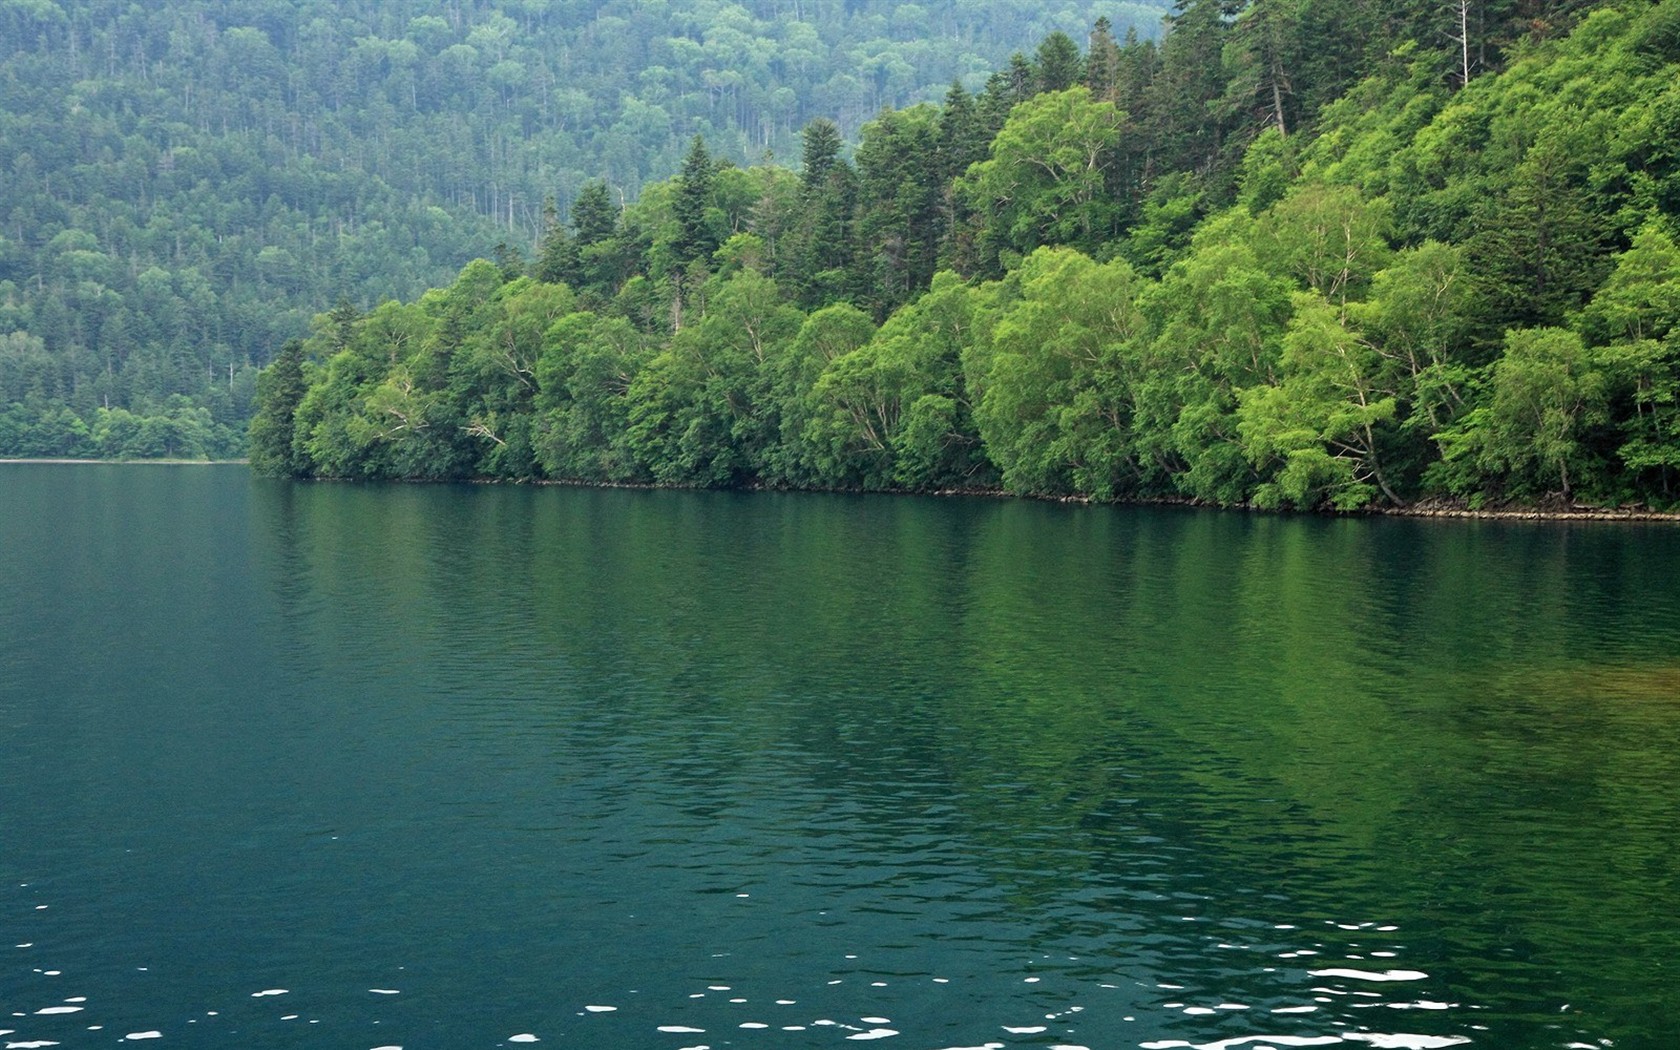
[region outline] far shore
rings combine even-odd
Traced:
[[[1107,505],[1173,507],[1273,514],[1349,518],[1369,517],[1550,522],[1641,522],[1680,524],[1680,511],[1662,511],[1644,507],[1596,507],[1578,504],[1543,506],[1499,505],[1476,508],[1454,500],[1427,500],[1400,507],[1374,507],[1351,512],[1266,510],[1250,505],[1224,506],[1185,499],[1119,500]],[[738,491],[800,491],[887,495],[956,496],[1033,500],[1100,506],[1105,504],[1080,496],[1044,497],[1016,496],[998,489],[952,489],[924,492],[889,490],[780,490],[751,486]],[[28,457],[0,457],[0,464],[41,464],[205,466],[248,465],[248,459],[99,459]],[[490,484],[533,484],[539,486],[684,490],[682,486],[559,479],[517,482],[494,479],[458,479],[463,483]],[[319,478],[308,480],[331,481],[340,479]]]
[[[143,465],[196,466],[219,465],[248,465],[248,459],[222,459],[152,458],[106,459],[31,457],[0,457],[0,464],[30,464]]]

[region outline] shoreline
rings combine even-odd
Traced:
[[[1376,517],[1428,520],[1526,521],[1543,523],[1604,522],[1680,524],[1680,511],[1660,511],[1645,507],[1596,507],[1578,504],[1559,506],[1505,504],[1475,509],[1458,501],[1426,500],[1403,507],[1376,507],[1353,511],[1265,510],[1249,504],[1219,505],[1189,499],[1147,498],[1102,502],[1079,496],[1018,496],[999,489],[946,489],[926,491],[843,489],[785,489],[762,486],[710,490],[648,483],[547,479],[520,481],[486,478],[450,480],[382,479],[396,483],[527,484],[535,486],[658,491],[815,492],[858,495],[959,497],[1024,500],[1093,506],[1176,508],[1345,519]],[[67,465],[221,466],[249,464],[248,459],[98,459],[35,457],[0,457],[0,464]],[[331,481],[344,479],[310,478],[296,480]]]
[[[1507,506],[1479,509],[1448,505],[1422,505],[1412,508],[1381,508],[1361,513],[1377,516],[1417,519],[1488,520],[1556,522],[1590,521],[1680,524],[1680,512],[1653,510],[1649,508],[1602,508],[1586,506],[1573,506],[1566,508],[1517,507]]]
[[[96,459],[61,457],[0,457],[0,464],[65,465],[134,465],[199,466],[248,465],[248,459],[219,459],[150,458],[116,459]]]
[[[1422,520],[1428,519],[1553,522],[1624,522],[1680,524],[1680,511],[1658,511],[1646,507],[1604,508],[1573,504],[1557,507],[1502,504],[1478,509],[1447,500],[1424,500],[1402,507],[1375,507],[1352,511],[1308,510],[1269,510],[1249,504],[1220,505],[1191,499],[1145,498],[1099,501],[1081,496],[1045,496],[1015,495],[1000,489],[943,489],[923,491],[846,489],[785,489],[762,486],[709,490],[651,483],[605,482],[553,479],[511,482],[500,479],[469,479],[469,484],[526,484],[548,486],[667,491],[804,492],[858,495],[961,497],[1099,506],[1172,508],[1335,519],[1382,517]]]

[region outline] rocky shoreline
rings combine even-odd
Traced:
[[[1628,522],[1680,524],[1680,511],[1662,511],[1643,506],[1605,507],[1559,502],[1534,505],[1502,504],[1474,508],[1461,501],[1429,500],[1398,507],[1378,507],[1346,512],[1324,511],[1269,511],[1250,505],[1225,506],[1186,499],[1157,498],[1115,501],[1114,506],[1175,507],[1356,518],[1372,516],[1405,518],[1553,522]],[[894,490],[837,490],[813,489],[785,491],[842,492],[856,494],[950,496],[1010,499],[1037,499],[1042,501],[1095,505],[1102,503],[1078,496],[1019,497],[998,489],[949,489],[925,492]],[[0,464],[225,465],[248,463],[244,460],[140,459],[114,460],[59,458],[0,458]],[[547,479],[530,483],[548,486],[659,490],[674,486],[618,482]],[[469,483],[506,484],[496,479],[463,479]],[[751,487],[745,491],[782,491]]]

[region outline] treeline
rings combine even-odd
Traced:
[[[848,134],[881,107],[937,97],[957,75],[976,82],[1005,61],[1013,42],[1088,23],[1098,12],[1153,33],[1166,0],[1023,0],[983,5],[931,0],[918,5],[831,0],[557,3],[511,0],[192,0],[162,4],[123,4],[94,0],[0,0],[0,337],[18,336],[0,350],[0,454],[101,454],[113,446],[86,443],[65,412],[91,434],[105,409],[167,421],[181,397],[212,416],[211,455],[238,451],[249,418],[256,370],[285,339],[307,333],[310,317],[341,299],[364,305],[416,296],[504,242],[528,247],[540,234],[545,195],[567,208],[587,180],[605,178],[615,201],[635,198],[649,173],[670,174],[694,132],[737,161],[797,150],[798,130],[815,114],[837,115]]]
[[[1680,256],[1673,227],[1680,210],[1680,0],[1540,11],[1494,73],[1476,40],[1365,42],[1346,92],[1320,95],[1289,63],[1325,61],[1333,43],[1309,33],[1314,14],[1337,17],[1338,36],[1377,6],[1260,1],[1230,18],[1213,2],[1187,5],[1162,44],[1114,40],[1100,23],[1084,53],[1056,34],[973,97],[955,88],[943,104],[885,113],[866,127],[851,161],[825,121],[806,127],[801,171],[719,164],[696,139],[679,175],[615,216],[597,187],[580,197],[569,227],[553,216],[537,257],[470,264],[453,285],[408,302],[323,319],[307,343],[291,343],[261,382],[251,459],[267,472],[350,478],[545,478],[683,484],[931,489],[1000,487],[1019,493],[1351,509],[1428,497],[1674,504],[1680,466]],[[1180,89],[1210,49],[1225,57],[1197,102]]]

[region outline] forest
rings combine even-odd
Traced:
[[[977,85],[1022,44],[1059,29],[1077,34],[1099,16],[1155,36],[1167,0],[925,0],[921,4],[817,0],[186,0],[135,5],[94,0],[0,0],[0,455],[223,456],[242,452],[257,372],[288,338],[309,334],[311,318],[341,302],[367,309],[388,298],[412,299],[505,244],[528,249],[540,237],[546,199],[568,213],[583,185],[602,179],[616,202],[637,199],[645,181],[674,173],[693,134],[739,165],[798,153],[800,129],[817,115],[832,118],[848,137],[881,110],[939,98],[955,78]]]
[[[880,112],[848,153],[839,127],[820,117],[803,127],[799,168],[729,163],[695,135],[677,173],[623,205],[598,181],[583,186],[565,217],[551,206],[535,249],[469,263],[451,284],[362,312],[347,306],[319,317],[309,338],[288,342],[259,382],[249,455],[262,472],[335,478],[536,479],[729,487],[1003,491],[1031,495],[1349,510],[1444,498],[1459,502],[1674,506],[1680,475],[1680,247],[1680,2],[1387,4],[1262,0],[1240,5],[1192,0],[1179,6],[1159,42],[1096,23],[1082,46],[1054,31],[971,92],[953,84],[941,102]]]

